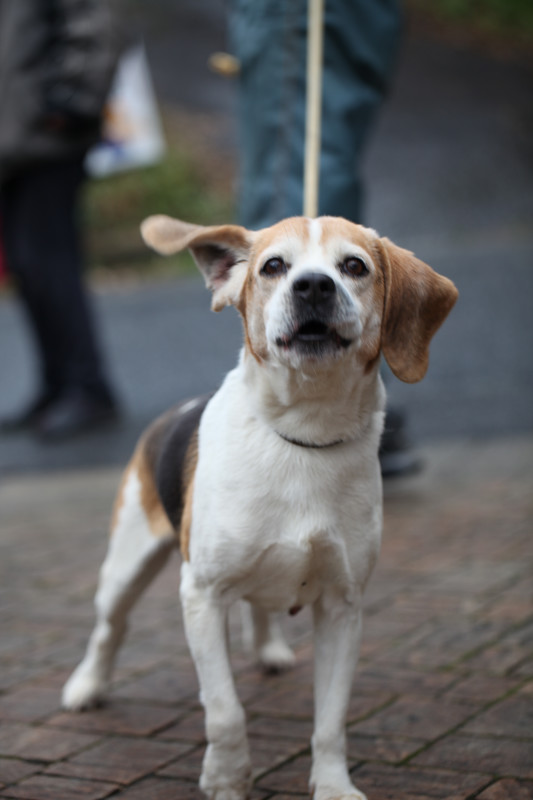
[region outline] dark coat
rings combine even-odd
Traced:
[[[110,0],[0,0],[0,184],[18,170],[36,163],[83,155],[99,136],[102,111],[123,42]]]

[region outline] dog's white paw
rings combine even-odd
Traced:
[[[220,776],[212,781],[206,774],[202,774],[200,781],[200,787],[207,796],[208,800],[244,800],[248,797],[251,786],[251,779],[247,778],[239,781],[230,785],[224,785],[224,781]]]
[[[247,746],[245,742],[242,747],[235,747],[230,750],[217,747],[213,745],[208,745],[204,759],[200,783],[200,787],[210,800],[246,800],[252,785],[252,775]]]
[[[337,789],[331,786],[320,786],[315,789],[313,796],[313,800],[367,800],[366,796],[361,792],[352,786],[348,789]]]
[[[261,664],[265,670],[274,672],[286,670],[294,666],[296,658],[290,647],[283,640],[273,640],[262,646],[259,651],[259,659]]]
[[[214,788],[209,791],[202,787],[201,788],[206,793],[209,800],[245,800],[248,796],[248,791],[247,789],[244,794],[240,789],[229,788],[231,787]]]
[[[62,696],[62,705],[66,710],[77,711],[85,710],[96,706],[101,703],[106,691],[106,685],[92,675],[80,665],[73,673],[67,681],[63,689]]]

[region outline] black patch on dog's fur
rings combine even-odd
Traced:
[[[200,420],[208,402],[213,395],[209,394],[196,398],[197,404],[184,413],[180,411],[190,400],[178,405],[162,418],[161,422],[151,433],[146,442],[146,456],[153,474],[160,499],[166,513],[175,530],[179,530],[183,508],[183,473],[187,451],[193,435],[198,428]]]

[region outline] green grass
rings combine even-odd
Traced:
[[[432,0],[435,7],[447,16],[453,19],[474,22],[479,25],[507,31],[528,29],[533,32],[533,5],[531,0]]]
[[[524,44],[533,44],[533,0],[430,0],[411,0],[411,6],[423,13],[453,24],[459,25],[469,29],[474,33],[485,34],[496,37],[514,38]]]
[[[83,213],[88,250],[89,267],[107,270],[124,270],[140,272],[168,272],[177,269],[189,269],[192,263],[187,253],[166,259],[154,255],[143,243],[138,228],[143,219],[151,214],[162,213],[200,224],[232,221],[233,214],[231,193],[224,187],[214,184],[198,162],[198,158],[172,144],[164,160],[157,165],[102,179],[91,180],[86,191]]]

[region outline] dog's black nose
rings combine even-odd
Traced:
[[[306,272],[293,282],[292,290],[295,296],[306,303],[314,307],[318,307],[321,304],[332,299],[336,292],[336,286],[334,280],[329,276],[323,273],[317,272]]]

